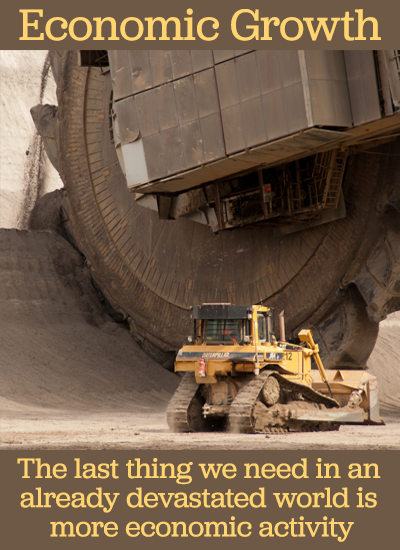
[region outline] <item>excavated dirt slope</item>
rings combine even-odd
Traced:
[[[368,364],[370,372],[378,377],[380,393],[380,398],[381,408],[384,413],[400,414],[400,328],[400,312],[396,312],[380,323],[379,336],[375,347],[369,359]]]
[[[31,407],[48,409],[66,409],[78,411],[96,411],[106,408],[134,412],[139,410],[143,412],[164,409],[177,384],[176,376],[156,364],[142,352],[127,330],[115,323],[103,313],[98,297],[91,284],[90,276],[83,266],[84,259],[67,241],[50,231],[23,231],[2,229],[0,237],[1,241],[1,396],[6,399],[6,408]]]

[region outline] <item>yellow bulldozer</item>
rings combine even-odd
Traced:
[[[180,384],[167,409],[167,419],[170,430],[177,432],[202,431],[225,429],[241,433],[280,433],[295,431],[336,430],[342,424],[383,424],[379,411],[377,387],[377,378],[364,371],[344,370],[325,371],[319,353],[318,345],[314,342],[311,330],[301,330],[298,335],[300,344],[286,343],[283,311],[279,316],[280,334],[279,342],[274,335],[274,309],[260,305],[242,306],[227,304],[205,304],[191,307],[191,316],[194,326],[193,336],[188,337],[188,344],[179,350],[175,364],[175,372],[185,373]]]

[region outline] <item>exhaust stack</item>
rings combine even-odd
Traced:
[[[284,314],[284,310],[281,310],[283,311],[279,314],[279,318],[280,336],[280,341],[284,342],[286,341],[285,336],[285,325]]]

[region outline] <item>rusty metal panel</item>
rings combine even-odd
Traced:
[[[256,97],[260,97],[261,93],[256,56],[255,52],[254,52],[238,58],[235,61],[235,62],[240,98],[242,102],[247,101]]]
[[[154,137],[150,140],[144,138],[144,145],[145,157],[149,159],[150,165],[148,170],[150,179],[158,178],[195,167],[206,162],[210,162],[222,158],[225,154],[215,81],[213,71],[208,70],[196,75],[196,82],[192,75],[142,93],[135,96],[142,138]],[[160,132],[159,141],[153,136]],[[199,114],[198,105],[202,106]]]
[[[320,50],[309,50],[305,52],[306,56],[308,73],[311,80],[331,80],[332,78],[336,80],[346,80],[346,75],[344,63],[340,63],[342,56],[340,51],[339,56],[328,50],[318,51]]]
[[[225,157],[225,152],[224,141],[222,129],[222,125],[215,79],[214,70],[206,70],[194,75],[194,85],[201,130],[202,140],[202,144],[205,162],[209,162]]]
[[[133,93],[141,92],[141,91],[149,89],[153,86],[153,80],[152,76],[149,56],[149,52],[145,50],[129,50],[128,55],[130,66],[131,75],[133,87]]]
[[[134,99],[133,97],[129,97],[116,103],[114,107],[116,116],[117,125],[119,136],[118,135],[119,141],[122,145],[136,141],[139,137],[139,125],[137,117]]]
[[[234,50],[213,50],[214,61],[216,65],[217,64],[226,61],[233,58],[234,56]]]
[[[109,54],[113,57],[113,73],[122,67],[127,67],[126,76],[130,70],[131,77],[125,82],[126,88],[123,92],[123,97],[141,92],[207,69],[213,67],[214,63],[211,50],[200,51],[194,50],[173,50],[169,51],[147,50],[129,50],[128,52],[124,51],[117,55],[114,51]]]
[[[221,120],[219,113],[216,113],[209,116],[203,117],[200,119],[200,123],[204,156],[205,162],[210,162],[222,159],[225,155],[225,149],[222,129]]]
[[[213,55],[212,54],[212,50],[190,50],[191,55],[192,63],[194,73],[205,70],[205,69],[213,67],[214,63]]]
[[[160,133],[166,170],[166,174],[169,175],[177,173],[185,169],[185,162],[180,127],[175,127]]]
[[[308,127],[299,63],[297,52],[285,51],[257,51],[257,63],[263,102],[263,106],[268,140],[276,139],[285,135]]]
[[[289,133],[289,127],[287,119],[284,94],[282,89],[279,89],[273,92],[263,95],[263,105],[267,129],[267,141],[279,138]]]
[[[256,55],[257,53],[253,52],[236,59],[235,62],[242,112],[246,141],[246,147],[258,145],[266,140],[267,136],[263,106],[261,98],[261,92]]]
[[[256,56],[257,56],[258,71],[259,75],[262,94],[268,94],[282,89],[283,86],[281,77],[279,51],[263,50],[257,52]]]
[[[149,50],[149,56],[151,67],[153,82],[153,86],[159,86],[171,81],[173,79],[173,75],[171,62],[170,51],[166,50]]]
[[[302,82],[286,88],[284,90],[285,104],[289,129],[289,134],[306,128],[309,126],[306,113]]]
[[[222,123],[226,149],[226,153],[229,154],[236,152],[246,147],[246,140],[240,102],[239,86],[238,86],[235,60],[231,60],[220,64],[215,68],[217,81],[218,92],[221,110]]]
[[[352,120],[350,100],[347,84],[347,79],[343,51],[333,50],[310,50],[305,52],[306,63],[308,80],[312,109],[313,124],[318,125],[346,127],[352,126]],[[303,86],[307,86],[307,82],[303,82]]]
[[[109,52],[110,67],[113,89],[114,99],[117,100],[127,97],[133,93],[133,86],[131,77],[130,66],[128,58],[128,52],[125,50],[113,50]]]
[[[333,50],[330,51],[331,59],[330,63],[332,79],[336,81],[347,82],[347,73],[346,68],[345,57],[346,51],[339,51]]]
[[[173,78],[176,79],[192,74],[193,70],[190,52],[189,50],[171,50],[171,61]]]
[[[256,98],[242,104],[242,110],[244,125],[246,140],[246,147],[251,147],[259,145],[267,140],[267,134],[264,119],[263,107],[261,97]]]
[[[194,80],[195,92],[199,116],[204,117],[214,113],[219,113],[219,105],[214,72],[211,68],[194,75]]]
[[[182,124],[198,119],[198,113],[193,76],[189,76],[178,80],[173,83],[179,123]]]
[[[264,120],[264,115],[261,97],[261,92],[257,67],[256,54],[252,52],[235,59],[231,60],[216,66],[216,72],[219,96],[222,114],[223,129],[227,154],[232,154],[246,147],[257,145],[266,139],[267,135]]]
[[[337,124],[338,126],[347,127],[352,126],[352,116],[351,107],[348,89],[347,81],[333,81],[333,93],[336,116]]]
[[[166,171],[167,170],[165,165],[164,158],[161,135],[159,133],[143,138],[143,145],[146,162],[150,181],[158,179],[165,177]]]
[[[245,54],[254,50],[213,50],[214,60],[215,64],[218,64],[234,58]]]
[[[355,126],[381,118],[378,90],[377,86],[374,60],[372,51],[363,50],[359,51],[350,50],[344,52],[345,61],[351,105],[353,120]]]
[[[322,125],[330,125],[331,122],[335,121],[335,109],[332,82],[327,80],[313,80],[310,84],[310,88],[312,100],[313,119]]]
[[[235,57],[238,57],[245,54],[256,50],[243,50],[239,49],[241,50],[234,50],[234,53]]]
[[[199,120],[195,120],[181,126],[181,131],[184,154],[185,162],[185,169],[193,168],[204,163],[204,156],[202,144],[201,128]]]
[[[144,137],[150,136],[160,131],[157,109],[156,93],[152,90],[147,92],[142,93],[135,96],[135,100],[136,110],[138,118],[141,136]]]
[[[222,110],[222,118],[223,130],[225,141],[226,152],[228,155],[246,148],[246,137],[244,131],[244,125],[242,116],[241,105],[237,104]]]
[[[298,55],[296,50],[281,50],[276,53],[278,53],[280,68],[282,83],[283,86],[286,87],[294,85],[302,81],[302,77],[300,69],[300,65]]]
[[[160,131],[167,130],[178,126],[178,116],[174,91],[174,84],[170,83],[150,91],[149,93],[156,95],[156,100]]]
[[[239,91],[234,60],[217,65],[215,69],[220,105],[222,110],[234,105],[238,105],[240,101]]]

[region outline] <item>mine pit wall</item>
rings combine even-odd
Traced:
[[[64,186],[58,174],[44,154],[40,137],[37,133],[30,114],[31,107],[39,102],[48,103],[56,103],[56,86],[46,63],[47,52],[39,50],[31,51],[6,51],[0,51],[0,86],[1,108],[0,141],[0,170],[1,178],[0,201],[0,226],[4,228],[26,228],[30,212],[37,198],[48,192]]]

